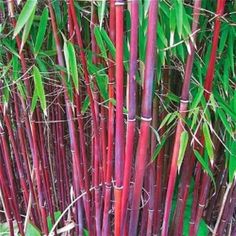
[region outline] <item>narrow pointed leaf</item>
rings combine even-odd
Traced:
[[[178,167],[178,169],[179,171],[184,157],[184,156],[187,146],[189,137],[188,133],[186,130],[182,132],[180,137],[180,141],[179,154],[177,163]]]
[[[112,55],[113,58],[115,58],[116,49],[113,43],[109,37],[106,31],[102,28],[100,29],[101,35],[105,41],[107,46],[109,50]]]
[[[41,47],[44,40],[45,33],[47,28],[48,16],[49,15],[48,12],[48,8],[44,8],[43,13],[42,13],[38,29],[35,45],[34,49],[36,56],[39,52]]]
[[[37,3],[37,0],[27,0],[27,1],[24,6],[18,18],[15,29],[14,30],[13,37],[15,37],[21,30],[27,22],[29,19],[31,15],[34,10]]]
[[[41,75],[39,70],[35,65],[33,68],[33,75],[35,86],[36,91],[41,105],[41,107],[45,115],[47,115],[46,108],[46,98],[43,84]]]
[[[65,42],[64,45],[64,53],[66,65],[68,78],[68,80],[71,75],[76,91],[77,90],[78,92],[79,82],[78,77],[78,73],[76,57],[74,47],[72,43],[70,42]]]
[[[29,19],[25,25],[24,28],[23,32],[21,45],[20,49],[20,53],[21,52],[24,46],[24,45],[28,38],[31,27],[34,19],[35,13],[35,8],[37,7],[34,7],[34,8]]]
[[[202,166],[204,170],[210,177],[214,185],[214,186],[216,190],[216,183],[212,172],[208,165],[200,154],[197,150],[194,150],[194,153],[197,159],[200,163]]]
[[[212,142],[210,133],[209,128],[206,122],[204,122],[203,125],[203,133],[205,142],[206,150],[208,154],[209,158],[211,161],[212,162],[214,158],[213,144]]]
[[[106,2],[106,0],[100,0],[98,6],[98,14],[100,25],[100,29],[102,26],[105,14]]]
[[[98,46],[101,51],[101,53],[102,57],[107,58],[106,48],[105,47],[100,31],[99,27],[95,27],[94,29],[94,33],[97,43]]]

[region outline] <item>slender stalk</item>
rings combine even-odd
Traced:
[[[122,201],[123,177],[122,179],[123,173],[124,151],[124,126],[123,107],[124,87],[123,89],[124,84],[124,80],[123,49],[124,25],[123,21],[124,15],[124,4],[125,4],[124,0],[116,0],[115,6],[116,12],[116,51],[116,110],[115,141],[115,187],[114,191],[115,203],[115,236],[119,236],[121,231],[121,207]]]
[[[185,117],[188,104],[189,94],[190,81],[192,72],[193,63],[195,51],[194,45],[192,41],[190,41],[190,46],[191,54],[188,55],[186,67],[185,71],[185,75],[182,89],[180,106],[179,111],[180,117],[178,120],[176,131],[172,156],[171,161],[171,166],[169,178],[168,183],[165,205],[162,230],[162,236],[168,236],[168,227],[170,214],[171,206],[173,195],[177,172],[177,162],[179,153],[180,143],[180,139],[181,135],[184,130],[184,124],[183,120]],[[192,28],[192,32],[196,32],[198,25],[199,15],[201,4],[201,0],[195,0],[194,4],[194,8]],[[192,40],[196,41],[196,34],[194,34]]]
[[[21,234],[24,235],[23,227],[23,223],[20,215],[20,211],[19,207],[17,203],[17,194],[16,187],[13,177],[14,179],[13,171],[10,154],[9,152],[8,145],[6,138],[5,132],[2,126],[2,122],[0,122],[0,142],[2,147],[3,157],[4,162],[6,166],[7,177],[9,181],[10,191],[12,201],[12,206],[13,212],[15,217]]]
[[[75,125],[73,119],[73,114],[71,104],[68,93],[65,80],[65,76],[64,72],[61,72],[62,76],[62,80],[64,91],[64,95],[66,106],[66,111],[68,122],[70,138],[70,142],[71,148],[72,158],[74,166],[74,183],[75,191],[76,195],[79,195],[80,190],[81,192],[85,191],[81,168],[79,161],[80,153],[77,145],[76,144],[77,137],[76,136]],[[54,38],[56,43],[58,62],[60,66],[64,67],[64,61],[60,43],[60,41],[59,37],[57,33],[57,27],[53,9],[50,1],[48,1],[48,4],[50,13],[53,32]],[[91,226],[90,221],[90,213],[87,199],[87,195],[85,195],[83,199],[83,200],[85,211],[86,218],[88,226]],[[82,224],[83,220],[81,214],[79,214],[79,219],[80,225]],[[81,226],[79,229],[81,233]],[[81,213],[81,209],[77,209],[80,211]]]
[[[9,227],[9,230],[10,236],[14,236],[13,220],[11,208],[11,197],[4,180],[4,174],[3,176],[4,171],[3,166],[1,161],[0,166],[0,186],[1,190],[0,195],[4,210],[5,210],[6,219],[8,223]]]
[[[73,0],[70,0],[70,5],[73,22],[75,29],[75,33],[77,41],[77,43],[80,49],[80,57],[83,69],[85,82],[86,86],[86,89],[89,96],[91,112],[93,124],[94,136],[94,162],[95,172],[94,183],[96,188],[95,191],[95,200],[96,226],[96,230],[98,235],[101,235],[101,202],[100,198],[99,177],[99,157],[100,153],[99,136],[98,123],[96,113],[93,95],[90,86],[90,81],[88,72],[87,68],[87,64],[85,54],[83,50],[83,45],[80,28],[77,19]]]
[[[139,11],[139,4],[138,0],[133,0],[131,3],[131,34],[130,43],[131,47],[130,52],[130,67],[128,85],[128,111],[127,128],[126,141],[125,150],[124,173],[123,184],[122,201],[121,222],[122,232],[124,232],[124,228],[126,220],[127,214],[128,199],[130,190],[130,183],[132,163],[134,150],[135,127],[136,125],[136,83],[135,79],[137,70],[137,60],[138,38],[138,25],[139,19],[138,15]]]
[[[160,152],[157,158],[156,165],[156,170],[155,193],[154,212],[153,233],[154,235],[159,234],[161,227],[162,221],[161,223],[163,212],[163,206],[162,202],[163,196],[163,186],[164,164],[165,148],[163,147]],[[160,111],[159,104],[157,99],[159,98],[155,97],[153,109],[153,128],[157,130],[158,123],[158,119],[163,120],[166,115],[166,111],[164,109],[158,117],[158,111]],[[165,96],[168,92],[169,88],[169,70],[165,69],[163,73],[163,83],[160,90]],[[151,150],[153,156],[157,143],[157,141],[154,132],[153,134],[153,138],[155,141],[152,145]],[[160,131],[160,136],[164,135],[165,131],[165,127],[163,127]]]
[[[109,66],[108,71],[109,83],[108,87],[109,93],[108,116],[108,137],[107,143],[108,141],[107,161],[106,165],[107,165],[106,169],[105,184],[104,208],[103,214],[103,218],[102,235],[110,235],[109,222],[109,213],[111,202],[110,203],[111,197],[111,184],[113,168],[112,165],[114,146],[114,107],[112,103],[112,99],[114,98],[114,83],[115,77],[114,64],[112,61],[112,57],[110,53],[109,56],[109,60],[108,64]],[[115,42],[115,0],[110,0],[110,7],[109,28],[109,35],[113,43]]]
[[[29,137],[30,144],[32,152],[34,168],[35,168],[36,178],[38,189],[39,194],[38,194],[40,210],[41,211],[42,225],[43,233],[48,233],[48,229],[46,219],[46,213],[44,201],[43,196],[43,190],[40,175],[40,165],[38,152],[37,147],[36,128],[34,122],[31,121],[29,117],[25,114],[24,114],[26,119],[25,121],[26,125],[27,133]],[[31,89],[29,81],[27,78],[28,75],[27,70],[26,61],[24,55],[20,50],[21,45],[21,41],[18,35],[17,34],[16,39],[17,45],[20,57],[20,61],[21,63],[24,81],[25,84],[27,89],[27,95],[30,95],[31,95]],[[14,5],[12,1],[10,0],[8,3],[8,9],[10,14],[12,27],[15,28],[16,24],[16,22],[14,16]],[[26,111],[27,111],[24,99],[21,96],[20,98],[23,109],[26,114]],[[27,101],[30,105],[29,96],[27,97]]]
[[[204,87],[205,91],[204,95],[206,100],[206,102],[208,102],[212,90],[212,86],[213,82],[215,65],[216,59],[216,54],[218,46],[218,42],[219,38],[221,21],[220,20],[220,16],[222,16],[224,12],[225,2],[225,0],[219,1],[221,0],[217,0],[217,8],[216,13],[218,16],[215,20],[215,21],[212,46],[209,64],[207,70],[207,72]],[[191,235],[196,235],[203,212],[206,202],[209,189],[208,190],[210,183],[210,178],[206,172],[204,172],[203,175],[201,185],[200,193],[198,202],[198,206],[195,218],[191,225],[190,230]],[[213,168],[213,164],[211,162],[211,168]]]
[[[230,192],[228,195],[227,199],[222,215],[220,223],[218,228],[216,232],[216,235],[219,236],[224,234],[224,230],[226,229],[227,224],[228,224],[232,221],[232,217],[234,213],[235,207],[236,193],[235,180],[234,182],[231,186]],[[235,225],[232,231],[232,235],[235,235]]]
[[[131,210],[130,222],[129,227],[129,235],[137,235],[138,225],[139,208],[142,189],[144,175],[146,164],[147,158],[147,154],[149,138],[149,133],[150,125],[152,118],[152,95],[151,97],[153,87],[154,75],[155,60],[156,52],[156,37],[157,21],[157,17],[158,1],[151,1],[149,6],[148,21],[147,41],[146,58],[146,62],[144,78],[144,84],[142,98],[141,113],[141,117],[140,132],[136,156],[135,175],[135,180],[133,196]]]
[[[230,194],[230,191],[232,187],[232,183],[229,183],[227,187],[223,198],[222,203],[218,217],[214,228],[213,235],[214,236],[216,236],[217,231],[219,227],[221,218],[223,214],[224,208],[225,208],[227,199],[229,194]]]

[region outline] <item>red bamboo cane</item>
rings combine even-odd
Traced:
[[[76,139],[75,125],[73,119],[73,114],[71,105],[65,81],[65,76],[63,72],[61,72],[63,80],[62,81],[64,90],[64,94],[66,106],[66,112],[68,120],[70,139],[71,150],[73,163],[75,168],[74,175],[74,181],[75,191],[76,195],[79,195],[80,190],[81,192],[85,191],[81,168],[79,161],[79,159],[80,155],[78,147],[76,144],[77,137]],[[56,44],[58,61],[60,66],[64,67],[64,61],[59,37],[57,33],[57,27],[53,9],[50,1],[48,1],[48,4],[50,13],[53,32],[54,37]],[[87,195],[85,195],[83,199],[83,200],[85,211],[86,220],[89,227],[91,226],[90,221],[90,212],[87,199]],[[82,222],[81,215],[82,214],[78,215],[79,219],[78,218],[79,222]],[[77,210],[81,211],[81,208]],[[81,231],[81,228],[78,229]]]
[[[115,141],[115,186],[114,190],[115,206],[115,236],[119,236],[121,232],[120,230],[121,224],[121,207],[123,184],[123,173],[124,151],[124,128],[123,105],[124,107],[123,99],[124,93],[123,89],[124,83],[124,76],[123,53],[124,25],[123,21],[124,13],[124,0],[116,0],[115,6],[116,6],[116,48],[116,110]]]
[[[151,119],[152,107],[152,93],[154,76],[154,72],[156,51],[156,39],[157,19],[157,15],[158,1],[151,1],[149,7],[147,39],[146,59],[145,66],[144,83],[142,99],[141,114],[141,119],[140,132],[136,156],[135,177],[134,191],[133,196],[132,203],[130,220],[129,229],[129,235],[136,235],[138,228],[138,222],[140,199],[141,197],[143,181],[146,164],[147,157],[147,153],[149,138],[149,132]]]
[[[182,89],[181,100],[179,111],[181,117],[178,121],[176,131],[174,145],[171,162],[170,176],[169,176],[165,206],[163,221],[162,232],[162,236],[167,236],[168,234],[168,228],[170,213],[171,206],[175,183],[176,179],[177,171],[177,162],[179,153],[180,143],[180,139],[181,135],[184,130],[184,126],[183,119],[185,119],[188,102],[189,96],[190,78],[191,78],[193,62],[195,50],[194,47],[193,43],[191,40],[190,45],[191,53],[192,54],[188,55],[187,61],[184,81]],[[194,16],[192,26],[192,30],[193,34],[197,29],[198,25],[199,13],[201,4],[201,0],[196,0],[194,4]],[[192,40],[196,40],[196,34],[194,34]]]
[[[139,7],[139,1],[135,0],[131,2],[131,34],[130,43],[131,47],[130,52],[130,67],[128,85],[128,102],[127,100],[128,108],[127,133],[126,135],[125,156],[124,166],[123,191],[122,193],[121,222],[122,231],[123,233],[126,220],[127,212],[128,200],[130,189],[130,185],[131,171],[134,148],[135,128],[136,121],[135,123],[136,117],[136,82],[135,80],[137,68],[137,60],[138,38],[138,23],[139,19],[138,15]]]
[[[207,102],[209,100],[212,89],[213,80],[214,76],[214,72],[216,59],[216,54],[218,46],[218,43],[220,31],[220,27],[221,23],[220,16],[222,16],[224,12],[225,2],[225,0],[218,0],[217,3],[217,9],[216,11],[217,17],[215,20],[215,24],[214,29],[212,46],[209,64],[208,65],[206,76],[204,87],[205,91],[204,95]],[[210,179],[207,173],[205,171],[203,174],[201,185],[200,193],[198,203],[198,207],[196,213],[195,218],[192,223],[189,231],[192,236],[196,235],[203,212],[207,198],[208,193],[209,189],[208,188],[210,184]],[[213,168],[212,162],[211,164],[211,168]],[[204,139],[203,142],[204,144]]]
[[[109,221],[109,212],[111,204],[110,199],[111,201],[111,184],[113,169],[112,165],[114,146],[114,112],[114,107],[112,103],[112,99],[114,98],[114,82],[115,78],[114,63],[113,63],[111,54],[109,54],[109,59],[110,59],[108,64],[109,66],[108,70],[109,84],[108,91],[109,89],[108,120],[108,145],[106,170],[105,185],[104,207],[103,218],[102,235],[106,236],[110,234]],[[109,28],[109,35],[113,43],[115,42],[115,0],[110,0],[110,7]]]

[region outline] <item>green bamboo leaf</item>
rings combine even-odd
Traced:
[[[37,227],[30,223],[28,223],[26,229],[26,234],[24,235],[29,236],[41,236],[41,232],[40,231]]]
[[[215,99],[213,94],[211,94],[209,100],[212,110],[215,112],[217,107],[217,103]]]
[[[59,28],[60,29],[61,29],[63,20],[62,19],[63,13],[62,13],[60,5],[61,5],[61,1],[51,1],[53,6],[56,19],[57,24]],[[78,14],[78,19],[80,19],[80,14]],[[75,3],[75,8],[77,4],[76,5],[76,1],[74,1]]]
[[[105,14],[106,2],[106,0],[102,0],[98,1],[98,16],[100,24],[100,29],[102,26]]]
[[[198,232],[198,234],[196,235],[200,236],[204,235],[208,235],[209,229],[208,231],[208,226],[202,218],[200,221]]]
[[[23,80],[19,80],[20,74],[20,63],[18,57],[14,55],[13,58],[12,69],[13,67],[13,80],[16,82],[17,88],[21,96],[21,97],[25,99],[26,97],[26,93],[24,85],[22,81]]]
[[[194,97],[190,107],[190,110],[195,109],[199,104],[203,96],[204,90],[202,87],[199,87],[197,93],[198,94],[194,94]]]
[[[150,3],[150,0],[145,0],[144,3],[144,7],[143,5],[144,11],[144,17],[147,17],[148,12]]]
[[[66,66],[68,78],[69,80],[70,70],[70,65],[69,52],[68,45],[67,41],[64,41],[64,45],[63,50],[64,48],[64,54]]]
[[[203,133],[205,142],[206,150],[208,154],[210,160],[213,165],[214,158],[214,154],[213,145],[211,138],[211,136],[208,125],[205,121],[203,124]]]
[[[47,107],[46,103],[46,99],[43,83],[41,75],[39,70],[35,65],[33,68],[33,76],[35,85],[35,89],[41,105],[41,107],[45,115],[46,116],[47,116],[46,107]]]
[[[108,93],[107,90],[108,92],[107,86],[108,88],[108,80],[107,75],[102,76],[98,76],[97,74],[96,79],[97,83],[102,97],[103,97],[104,100],[106,100],[110,97],[108,97]]]
[[[160,136],[158,132],[154,127],[150,126],[151,129],[155,136],[158,143],[162,142],[160,140]]]
[[[2,40],[1,38],[1,42],[6,48],[6,49],[14,55],[18,57],[19,59],[20,57],[17,51],[13,42],[7,38],[3,38]]]
[[[74,82],[75,89],[78,91],[79,87],[79,82],[78,75],[77,64],[75,52],[73,44],[70,42],[68,42],[68,46],[69,60],[70,70],[73,82]]]
[[[228,114],[229,114],[233,121],[236,122],[236,113],[231,108],[224,100],[216,91],[214,94],[214,95],[217,100],[217,101],[219,105],[219,107],[220,107]]]
[[[4,88],[2,90],[2,101],[4,105],[4,106],[8,106],[7,105],[9,101],[10,95],[10,88],[8,79],[6,77],[3,79],[4,83],[3,84]]]
[[[1,72],[2,72],[0,78],[0,79],[4,78],[3,79],[6,77],[7,73],[10,69],[12,65],[13,60],[9,60],[11,61],[5,66],[2,65]]]
[[[49,15],[48,12],[48,8],[45,7],[42,13],[39,25],[37,34],[36,39],[34,50],[36,56],[39,52],[41,47],[44,40],[45,33],[47,28],[48,16]]]
[[[180,98],[170,91],[171,92],[168,92],[167,96],[170,101],[171,99],[171,101],[179,103],[180,102]]]
[[[181,134],[180,138],[180,142],[179,153],[177,162],[178,170],[180,170],[180,166],[181,167],[185,152],[187,147],[189,136],[187,131],[185,129]]]
[[[64,42],[64,53],[66,65],[68,77],[68,80],[70,75],[71,75],[75,88],[78,92],[79,84],[78,73],[76,57],[74,47],[72,43],[68,41],[69,42]]]
[[[88,96],[86,96],[83,103],[81,110],[82,115],[87,111],[89,107],[90,101]]]
[[[145,59],[146,45],[147,37],[145,37],[145,36],[147,32],[147,28],[148,22],[146,17],[144,21],[143,19],[142,26],[141,24],[140,29],[138,33],[139,33],[139,55],[140,59],[144,64]]]
[[[166,4],[168,3],[164,1],[160,1],[159,6],[159,7],[161,11],[161,12],[165,13],[163,15],[168,17],[169,18],[170,13],[170,9],[169,4]],[[160,15],[162,15],[161,13]]]
[[[53,227],[53,225],[52,221],[51,216],[49,216],[48,215],[47,220],[48,229],[50,232]],[[54,213],[54,218],[56,222],[60,217],[62,213],[60,212],[62,211],[57,211],[55,212]]]
[[[20,52],[21,52],[24,46],[25,42],[26,42],[29,35],[30,30],[34,19],[36,6],[35,6],[32,12],[30,18],[29,16],[29,20],[26,23],[24,27],[22,38],[21,46],[20,48]]]
[[[167,39],[166,39],[164,31],[161,24],[159,24],[157,28],[158,38],[158,40],[159,38],[164,46],[165,47],[169,46],[167,45],[168,43],[167,44]]]
[[[162,129],[169,120],[170,119],[172,118],[172,120],[174,116],[175,118],[176,114],[174,113],[168,113],[162,121],[160,125],[158,130]]]
[[[89,233],[87,229],[83,229],[83,232],[84,236],[89,236]]]
[[[232,102],[232,105],[231,106],[234,111],[236,110],[236,91],[234,90]]]
[[[115,58],[116,49],[113,43],[107,34],[107,33],[102,27],[100,30],[101,35],[106,43],[107,46],[109,50],[112,55],[113,58]]]
[[[200,108],[198,107],[194,109],[191,113],[192,117],[191,115],[191,124],[190,129],[194,129],[193,128],[197,123],[199,116],[199,114]]]
[[[97,44],[99,47],[100,48],[102,57],[107,58],[106,48],[105,47],[102,36],[101,37],[101,33],[99,27],[95,26],[94,29],[94,33],[97,43]]]
[[[226,115],[222,110],[220,107],[218,110],[217,108],[217,114],[219,115],[220,119],[222,122],[225,128],[230,135],[231,135],[233,134],[232,129],[229,122],[228,121],[226,117]]]
[[[226,23],[226,27],[223,27],[222,25],[222,33],[220,39],[218,51],[220,55],[221,55],[226,45],[226,41],[228,37],[229,31],[229,26],[228,28]],[[226,29],[223,29],[224,28]]]
[[[235,76],[235,70],[234,55],[234,41],[235,37],[233,31],[233,27],[231,31],[230,29],[229,36],[228,49],[228,53],[230,61],[231,68],[232,70],[233,76]]]
[[[191,33],[192,35],[190,24],[188,18],[188,16],[184,8],[183,9],[183,34],[184,38],[186,38],[190,36],[192,42],[195,43],[195,42],[191,37]]]
[[[185,55],[184,46],[185,45],[181,44],[176,47],[178,54],[180,57],[180,58],[182,61],[183,63],[185,60]]]
[[[36,6],[37,2],[37,0],[27,0],[27,1],[24,6],[18,18],[15,29],[14,28],[13,38],[18,34],[27,22],[32,14],[32,13],[34,10]]]
[[[231,153],[229,159],[229,182],[232,183],[236,176],[236,140],[233,140],[231,144],[230,151],[231,149]]]
[[[216,190],[216,183],[212,172],[208,165],[197,150],[194,150],[194,153],[196,157],[202,166],[204,170],[210,177],[214,185],[214,186]]]
[[[175,0],[174,8],[175,10],[176,18],[177,26],[177,30],[180,38],[182,35],[183,19],[183,4],[182,0]]]
[[[34,91],[31,103],[31,109],[30,107],[31,115],[33,113],[36,107],[38,99],[38,95],[36,90],[34,90]]]
[[[170,12],[170,20],[169,18],[170,22],[170,31],[173,32],[175,31],[176,25],[176,21],[174,7],[171,7]]]
[[[155,150],[151,159],[151,160],[155,160],[160,152],[165,143],[167,139],[167,137],[165,136],[163,137],[162,137],[161,141],[157,146]]]
[[[224,69],[224,73],[222,75],[223,80],[222,81],[224,88],[224,92],[225,90],[226,94],[228,94],[229,88],[229,76],[230,60],[228,56],[226,59],[225,57]]]

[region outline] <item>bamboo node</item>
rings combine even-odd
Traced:
[[[110,189],[112,188],[112,185],[109,183],[105,182],[105,188]]]
[[[115,81],[110,81],[109,80],[108,85],[114,85],[115,83]]]
[[[149,209],[147,210],[151,213],[154,212],[154,209]]]
[[[118,190],[122,190],[123,188],[123,186],[119,186],[119,187],[115,185],[114,188],[114,189]]]
[[[189,101],[190,100],[187,100],[181,99],[180,102],[183,103],[187,104]]]
[[[105,183],[105,188],[110,189],[112,188],[112,185],[108,183]]]
[[[135,122],[136,120],[136,118],[130,119],[128,117],[127,121],[130,122]]]
[[[125,5],[124,1],[119,1],[119,0],[115,2],[115,6],[121,6]]]
[[[200,206],[198,207],[204,208],[205,206],[205,204],[199,204],[201,203],[197,204]]]
[[[100,187],[99,186],[95,186],[94,189],[95,191],[99,191],[100,189]]]
[[[152,117],[149,117],[149,118],[141,116],[141,120],[146,121],[152,121]]]

